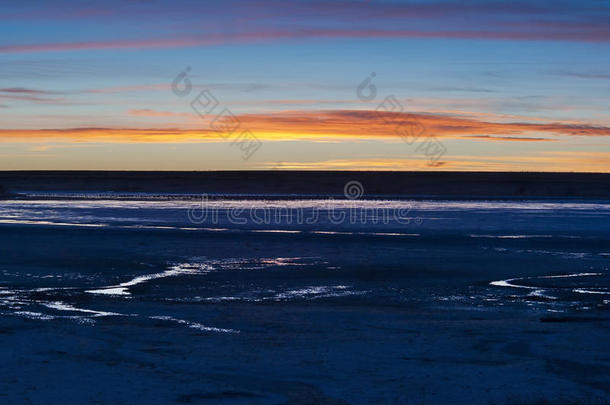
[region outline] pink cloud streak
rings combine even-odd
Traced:
[[[546,31],[525,31],[513,32],[491,31],[462,30],[436,31],[414,30],[384,30],[322,29],[307,29],[291,31],[276,31],[241,33],[228,33],[199,36],[130,40],[94,41],[8,45],[0,46],[0,53],[18,53],[85,50],[123,49],[175,48],[179,47],[204,46],[271,41],[286,39],[345,38],[376,38],[399,39],[404,38],[459,39],[545,41],[602,42],[610,42],[610,28],[592,28],[587,30],[571,31],[562,30]]]

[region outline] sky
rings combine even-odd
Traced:
[[[369,0],[310,1],[195,0],[13,1],[0,0],[0,170],[47,169],[112,170],[421,170],[610,172],[610,0],[555,0],[503,1],[497,0],[391,1]]]

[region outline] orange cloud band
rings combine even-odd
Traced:
[[[432,165],[425,156],[412,155],[403,158],[367,159],[342,159],[315,161],[285,162],[267,162],[259,164],[256,168],[261,169],[304,170],[430,170],[439,167],[443,170],[458,171],[537,171],[560,172],[565,171],[610,173],[610,153],[596,152],[549,152],[533,156],[495,156],[455,155],[448,156],[438,164]]]
[[[158,117],[183,117],[191,123],[194,115],[201,124],[201,129],[152,128],[80,128],[58,129],[0,129],[0,141],[13,142],[49,141],[53,140],[77,142],[195,142],[228,140],[231,134],[223,129],[229,127],[237,134],[244,130],[250,130],[259,140],[323,140],[336,138],[371,139],[395,139],[406,130],[421,135],[460,139],[504,141],[548,141],[556,139],[540,137],[558,135],[581,136],[610,136],[610,127],[578,123],[534,123],[512,122],[508,123],[490,122],[475,119],[436,114],[393,113],[364,110],[300,111],[288,111],[266,114],[247,114],[231,117],[231,124],[211,116],[198,117],[191,113],[179,114],[148,110],[138,110],[131,115]]]

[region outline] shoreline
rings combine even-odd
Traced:
[[[360,183],[363,192],[359,199],[406,199],[423,200],[428,199],[471,200],[488,199],[492,200],[563,199],[610,199],[610,174],[595,173],[475,172],[416,172],[326,171],[270,171],[170,172],[138,171],[0,171],[0,198],[22,198],[24,193],[88,194],[83,198],[92,198],[91,194],[107,194],[116,198],[122,196],[133,199],[139,194],[154,194],[160,198],[180,196],[199,198],[203,193],[211,198],[234,199],[250,199],[261,198],[278,200],[344,198],[344,187],[349,182]]]
[[[0,195],[0,200],[15,200],[28,201],[37,200],[60,201],[106,200],[131,201],[200,201],[203,195],[208,201],[313,201],[328,200],[361,202],[366,201],[498,201],[525,202],[529,201],[536,202],[540,201],[553,202],[586,202],[590,203],[610,201],[610,197],[599,197],[573,196],[569,197],[551,196],[491,196],[482,195],[478,196],[468,195],[411,195],[407,196],[393,195],[370,195],[357,200],[351,200],[340,194],[332,195],[286,195],[252,194],[242,195],[195,193],[191,194],[167,193],[168,194],[150,193],[129,194],[94,192],[90,193],[78,191],[72,196],[59,192],[49,192],[45,194],[33,192],[26,192]]]

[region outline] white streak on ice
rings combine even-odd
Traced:
[[[547,279],[558,278],[568,278],[572,277],[591,276],[599,276],[603,274],[601,273],[572,273],[574,274],[560,275],[540,276],[534,278],[543,278]]]
[[[596,291],[578,288],[579,289],[574,289],[573,292],[585,294],[595,294],[610,295],[610,291]]]
[[[55,318],[52,316],[43,314],[38,312],[26,311],[17,311],[13,314],[23,316],[30,319],[43,320],[51,320]]]
[[[93,294],[120,295],[130,295],[129,287],[144,283],[151,280],[189,274],[198,274],[207,273],[213,269],[212,267],[206,264],[178,264],[163,272],[144,275],[136,277],[129,281],[117,285],[107,286],[91,290],[86,290],[85,292]]]
[[[186,325],[190,328],[197,329],[203,331],[209,332],[232,333],[240,333],[240,331],[233,329],[221,328],[206,326],[202,324],[196,322],[192,322],[167,316],[151,316],[148,318],[158,320],[169,321],[181,324]]]
[[[53,301],[55,302],[41,303],[45,306],[49,308],[61,311],[78,312],[86,313],[91,314],[96,317],[107,316],[121,316],[122,314],[112,312],[98,311],[78,308],[60,301]]]
[[[603,273],[582,272],[584,273],[576,273],[561,275],[552,275],[531,277],[515,278],[490,282],[490,285],[501,287],[507,287],[534,290],[528,295],[533,296],[539,296],[552,299],[556,299],[555,297],[544,295],[543,292],[549,289],[557,289],[557,287],[542,288],[523,285],[513,283],[514,281],[538,279],[551,279],[566,278],[581,277],[602,276]],[[595,289],[597,287],[593,287],[593,289],[577,288],[570,290],[575,293],[587,294],[610,295],[610,291],[599,291],[605,288],[602,287]]]
[[[529,286],[525,286],[516,284],[512,284],[512,282],[516,280],[521,280],[528,279],[530,278],[514,278],[510,279],[495,281],[490,282],[490,285],[501,287],[509,287],[516,288],[531,289],[536,290],[539,288]]]

